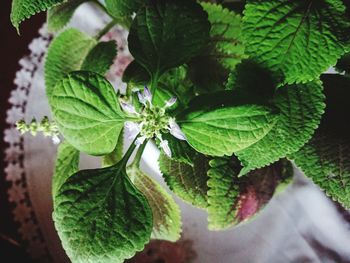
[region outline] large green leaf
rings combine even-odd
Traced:
[[[54,216],[55,225],[62,242],[63,247],[73,263],[122,263],[126,259],[131,257],[138,251],[142,250],[145,244],[149,241],[152,230],[152,211],[145,197],[131,182],[125,171],[125,165],[123,162],[114,166],[102,169],[86,170],[80,171],[68,178],[62,186],[56,196],[54,204]]]
[[[57,157],[55,165],[55,170],[52,183],[52,195],[54,199],[60,188],[63,184],[68,178],[79,170],[79,158],[80,154],[78,150],[66,142],[64,142],[58,146]]]
[[[153,216],[153,227],[152,238],[155,239],[167,240],[173,242],[177,241],[180,237],[181,231],[181,217],[180,210],[178,206],[170,195],[164,189],[161,185],[141,171],[135,164],[127,168],[127,173],[137,188],[144,194],[148,201],[152,210]]]
[[[98,43],[87,55],[81,67],[81,70],[90,71],[101,74],[101,75],[105,75],[112,65],[117,55],[117,48],[116,43],[113,39],[112,41]]]
[[[11,19],[12,24],[19,30],[19,27],[20,23],[34,15],[42,11],[46,11],[48,9],[65,1],[66,0],[13,0],[12,2]]]
[[[169,187],[174,193],[185,201],[195,206],[202,208],[207,208],[207,189],[208,191],[207,183],[208,179],[207,172],[209,168],[208,159],[203,155],[196,153],[192,156],[192,160],[193,164],[191,165],[187,163],[181,162],[168,158],[165,154],[161,153],[159,160],[160,169],[166,182]]]
[[[336,75],[325,75],[321,77],[325,86],[326,102],[327,106],[325,114],[322,119],[320,126],[313,138],[299,151],[289,156],[301,170],[326,192],[333,200],[337,201],[347,208],[350,208],[350,127],[343,122],[349,118],[350,110],[349,104],[350,90],[350,79],[344,76]]]
[[[252,105],[234,106],[224,107],[209,111],[197,111],[191,112],[178,121],[190,145],[199,152],[209,155],[216,156],[231,155],[235,152],[246,148],[260,140],[273,128],[277,118],[272,109],[266,106]]]
[[[56,37],[51,44],[48,50],[46,58],[45,67],[45,71],[46,93],[50,102],[55,85],[69,73],[76,70],[79,70],[86,56],[89,52],[95,45],[96,41],[92,38],[76,29],[68,29]]]
[[[267,167],[251,172],[247,177],[238,177],[241,167],[239,161],[234,157],[230,158],[221,158],[215,159],[210,162],[211,168],[208,172],[209,179],[208,182],[208,202],[209,228],[212,230],[221,230],[236,225],[253,217],[267,204],[276,192],[292,180],[293,169],[290,163],[284,160]]]
[[[273,102],[280,111],[280,116],[274,127],[260,140],[248,147],[235,153],[242,163],[244,167],[241,172],[241,175],[245,174],[254,169],[263,167],[276,161],[290,154],[299,150],[312,136],[319,124],[325,108],[324,99],[323,88],[319,80],[305,84],[295,85],[288,85],[278,89],[274,97]]]
[[[65,27],[72,17],[77,8],[83,3],[89,1],[87,0],[69,0],[65,2],[48,10],[47,14],[47,18],[48,30],[51,32],[56,32],[60,30]]]
[[[341,0],[271,0],[267,1],[259,0],[248,0],[244,13],[243,31],[245,36],[246,52],[250,57],[267,66],[277,74],[282,76],[286,83],[305,82],[318,78],[320,74],[335,64],[337,60],[345,51],[344,46],[349,40],[350,21],[345,17],[345,8]]]
[[[187,62],[193,57],[199,54],[202,49],[207,43],[209,35],[210,24],[207,19],[207,15],[200,5],[193,1],[183,0],[174,1],[172,0],[149,0],[138,12],[131,27],[128,40],[130,51],[138,63],[147,70],[154,80],[158,80],[159,76],[169,69],[183,64]]]
[[[112,152],[115,148],[120,133],[123,127],[125,119],[125,114],[121,111],[116,94],[111,84],[103,76],[90,72],[80,71],[70,73],[56,85],[55,89],[52,96],[52,102],[53,114],[60,131],[64,136],[68,142],[81,151],[93,155],[103,155]]]

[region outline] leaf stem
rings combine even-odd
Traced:
[[[127,163],[136,147],[136,144],[135,143],[138,138],[141,135],[138,135],[131,144],[129,148],[125,154],[119,164],[118,162],[116,165],[121,164],[122,167],[127,165]]]
[[[144,151],[148,142],[148,140],[144,140],[146,141],[141,145],[136,154],[134,161],[133,160],[132,166],[134,166],[139,167],[140,165],[140,164],[142,157]]]
[[[151,92],[153,95],[152,101],[155,97],[155,95],[154,97],[157,88],[159,77],[158,73],[156,73],[153,77],[152,75],[151,82]]]
[[[100,2],[97,0],[93,0],[92,2],[96,4],[99,8],[107,14],[112,17],[109,13],[105,6]]]
[[[99,40],[107,33],[111,30],[116,23],[116,22],[117,21],[113,20],[110,22],[100,31],[98,33],[95,37],[95,39]]]

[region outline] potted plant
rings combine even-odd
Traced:
[[[23,132],[41,131],[60,144],[52,189],[54,205],[53,219],[64,248],[72,262],[122,262],[141,250],[151,238],[176,241],[181,234],[181,217],[178,207],[170,195],[155,181],[139,169],[140,161],[147,142],[153,141],[162,152],[158,161],[165,180],[171,190],[182,199],[207,211],[210,230],[224,230],[252,218],[268,203],[272,196],[289,183],[292,176],[292,161],[298,167],[334,200],[348,208],[350,204],[350,173],[349,132],[344,124],[348,118],[349,108],[347,104],[349,80],[350,4],[344,0],[287,0],[207,1],[181,0],[110,0],[93,2],[110,16],[111,20],[101,32],[94,36],[86,35],[78,30],[64,27],[83,0],[13,0],[11,19],[18,31],[21,22],[35,13],[47,10],[49,30],[59,32],[50,45],[45,64],[46,92],[54,120],[45,119],[38,123],[18,122],[18,129]],[[128,47],[135,60],[127,67],[122,77],[128,88],[124,94],[117,92],[105,76],[116,55],[116,43],[99,41],[117,23],[129,30]],[[80,152],[103,157],[103,167],[90,170],[78,170]],[[133,141],[127,151],[123,152],[124,134]],[[338,72],[332,75],[323,73],[334,65]],[[133,152],[136,157],[130,162]]]

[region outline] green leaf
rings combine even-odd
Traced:
[[[309,177],[334,200],[338,202],[346,208],[350,210],[350,160],[349,156],[350,148],[350,141],[340,137],[321,132],[317,132],[310,142],[305,145],[300,151],[291,155],[290,157],[301,170]]]
[[[200,208],[207,208],[207,189],[208,191],[207,182],[208,179],[207,172],[209,168],[208,159],[203,155],[196,153],[192,156],[192,165],[183,162],[179,162],[172,159],[168,158],[165,154],[161,153],[159,160],[160,169],[166,182],[169,187],[174,193],[185,201],[191,204]]]
[[[97,73],[101,75],[105,75],[112,65],[117,55],[117,48],[116,43],[113,39],[112,41],[98,43],[88,54],[85,59],[81,67],[81,70],[90,71]]]
[[[209,52],[206,56],[214,57],[225,68],[231,71],[235,69],[236,65],[244,58],[244,46],[242,42],[241,23],[241,16],[217,4],[205,3],[200,3],[204,9],[208,14],[208,18],[211,25],[210,36],[210,47]]]
[[[130,16],[134,13],[138,11],[139,8],[143,5],[145,1],[143,0],[105,0],[107,10],[112,16],[117,18],[126,16]]]
[[[52,98],[53,115],[61,133],[63,134],[67,141],[80,151],[93,155],[104,155],[113,151],[117,143],[119,135],[123,127],[125,119],[125,114],[121,111],[116,94],[111,84],[103,77],[95,73],[81,71],[79,72],[73,72],[68,75],[56,85]]]
[[[178,121],[182,130],[186,136],[189,143],[195,150],[204,154],[215,156],[230,156],[235,152],[246,148],[260,140],[273,128],[277,120],[277,116],[270,107],[255,105],[241,105],[237,106],[232,106],[224,107],[209,111],[197,111],[191,112]]]
[[[311,140],[301,149],[297,152],[288,157],[309,177],[334,200],[340,203],[346,208],[350,208],[350,135],[350,129],[348,125],[344,125],[344,121],[348,119],[350,112],[349,102],[350,90],[350,79],[344,76],[336,75],[325,75],[321,77],[325,86],[326,102],[327,106],[325,115],[323,117],[319,128]]]
[[[253,217],[267,204],[276,192],[277,188],[290,182],[293,175],[293,170],[292,166],[289,162],[284,160],[267,167],[251,172],[248,177],[238,177],[241,167],[239,161],[234,157],[230,158],[221,158],[215,159],[210,162],[211,168],[208,172],[209,179],[208,182],[208,201],[209,205],[208,210],[209,229],[214,230],[221,230],[236,225]]]
[[[203,10],[200,5],[193,1],[183,0],[174,1],[172,0],[149,0],[138,12],[132,24],[128,39],[130,52],[134,56],[135,60],[147,70],[155,81],[166,71],[174,67],[179,66],[187,62],[193,57],[199,54],[202,49],[207,43],[209,35],[210,24],[207,20],[207,15]]]
[[[250,60],[245,60],[237,66],[235,71],[231,73],[228,80],[226,84],[226,90],[233,90],[234,94],[234,98],[242,103],[248,104],[251,103],[266,104],[272,99],[276,89],[278,83],[273,77],[270,71]]]
[[[156,91],[157,93],[160,89],[162,93],[166,93],[177,98],[178,105],[174,106],[175,109],[177,106],[185,108],[189,102],[195,95],[193,84],[191,82],[187,77],[187,69],[184,65],[179,67],[175,68],[168,71],[161,77],[158,84],[158,88]]]
[[[276,124],[265,137],[248,147],[235,153],[242,163],[244,167],[241,172],[241,176],[254,169],[263,167],[285,157],[290,154],[299,150],[306,142],[310,140],[314,132],[318,126],[325,108],[323,89],[322,84],[318,81],[305,84],[288,85],[278,89],[274,97],[273,102],[280,111],[280,116]]]
[[[171,150],[171,159],[175,161],[187,164],[193,166],[194,164],[193,160],[193,156],[197,154],[195,150],[185,141],[180,140],[169,134],[163,134],[163,139],[168,141],[169,146]]]
[[[127,173],[137,188],[144,194],[148,201],[152,210],[153,218],[153,226],[152,239],[156,239],[167,240],[173,242],[177,241],[180,237],[181,231],[181,217],[180,210],[178,206],[175,202],[173,198],[167,193],[161,185],[157,182],[145,174],[138,168],[134,165],[128,168]]]
[[[122,80],[126,83],[131,84],[135,86],[148,84],[150,81],[150,77],[147,71],[138,63],[134,60],[128,65],[123,74]]]
[[[48,10],[47,14],[47,18],[48,30],[51,32],[57,32],[66,26],[71,19],[74,13],[79,6],[85,2],[87,2],[87,0],[69,0],[67,1],[62,3]]]
[[[54,216],[55,225],[62,242],[64,248],[71,261],[75,263],[84,263],[88,262],[99,263],[122,263],[126,259],[131,257],[138,251],[143,250],[144,244],[149,241],[152,230],[152,211],[145,197],[131,182],[125,171],[125,163],[122,162],[114,166],[101,169],[87,170],[79,171],[67,179],[60,189],[56,197],[54,204]]]
[[[11,20],[12,23],[16,28],[18,32],[20,23],[34,15],[42,11],[46,11],[48,9],[65,1],[66,0],[12,0]]]
[[[107,155],[103,156],[102,161],[102,167],[108,167],[116,164],[121,160],[123,156],[124,138],[124,131],[123,129],[120,133],[117,143],[117,144],[115,148],[112,152]]]
[[[79,170],[79,161],[80,155],[79,151],[72,146],[66,142],[64,142],[59,145],[57,153],[57,157],[55,165],[55,169],[52,184],[52,194],[53,198],[55,198],[60,188],[63,184],[68,178]]]
[[[224,84],[228,77],[229,72],[235,69],[236,65],[245,57],[244,52],[244,47],[242,43],[241,28],[241,17],[225,8],[220,5],[208,3],[201,3],[202,6],[208,14],[208,18],[211,25],[209,44],[200,56],[194,58],[189,64],[189,76],[196,87],[196,92],[200,94],[221,90],[225,88]]]
[[[45,63],[45,71],[46,93],[50,102],[55,85],[61,80],[69,73],[73,71],[79,70],[82,64],[84,59],[91,49],[95,46],[96,42],[94,39],[76,29],[68,29],[56,37],[51,44],[48,51]]]
[[[243,25],[243,29],[246,47],[246,53],[252,58],[273,70],[277,75],[282,77],[285,82],[289,84],[297,82],[302,83],[317,79],[321,73],[325,71],[331,66],[335,65],[336,61],[345,51],[345,45],[349,40],[350,21],[345,16],[345,8],[341,0],[297,0],[293,1],[287,0],[271,0],[267,1],[259,0],[248,0],[244,13]]]

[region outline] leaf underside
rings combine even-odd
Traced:
[[[78,150],[66,142],[64,142],[59,145],[57,153],[57,157],[55,165],[55,169],[52,184],[52,195],[54,199],[60,188],[63,184],[68,178],[79,170],[79,158],[80,154]]]
[[[293,170],[291,164],[285,160],[281,161],[267,167],[250,172],[246,177],[238,177],[241,168],[239,161],[234,157],[229,158],[219,158],[215,159],[210,162],[211,167],[208,173],[209,178],[208,183],[208,204],[209,228],[212,230],[222,230],[238,224],[251,218],[257,214],[270,200],[278,187],[291,181]]]
[[[207,171],[209,168],[208,159],[203,155],[197,153],[192,156],[193,166],[186,163],[173,160],[167,157],[165,154],[161,153],[159,160],[159,166],[165,180],[165,181],[169,187],[174,193],[185,201],[191,204],[200,208],[207,208],[207,189],[208,191],[207,182],[208,178],[207,175]]]
[[[167,240],[173,242],[177,241],[180,237],[181,231],[181,217],[180,210],[178,206],[173,199],[158,182],[148,176],[135,166],[131,166],[127,171],[129,177],[131,177],[133,182],[138,189],[140,191],[144,194],[148,201],[152,210],[153,218],[153,226],[152,239],[156,239]]]

